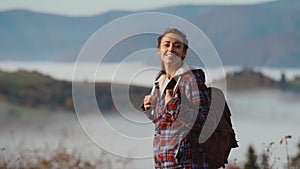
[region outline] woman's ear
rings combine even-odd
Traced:
[[[186,49],[183,53],[182,60],[184,60],[186,56],[187,52],[187,51]]]

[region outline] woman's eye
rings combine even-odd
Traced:
[[[178,49],[182,47],[182,45],[180,44],[173,44],[173,47]],[[164,45],[162,46],[167,48],[171,46],[171,44],[167,43],[163,44]]]
[[[173,46],[176,48],[181,48],[181,45],[178,44],[178,45]]]

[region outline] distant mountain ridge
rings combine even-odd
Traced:
[[[181,6],[174,6],[152,10],[151,11],[167,13],[181,17],[190,21],[202,30],[213,43],[222,60],[223,64],[228,65],[261,66],[288,67],[300,67],[300,1],[294,0],[280,0],[277,1],[253,5],[239,5],[225,6],[215,5],[195,6],[191,5]],[[102,26],[117,18],[130,14],[137,13],[130,11],[113,11],[98,15],[89,17],[70,17],[31,12],[19,10],[8,11],[0,12],[0,61],[8,60],[19,61],[75,61],[81,49],[90,36]],[[139,38],[133,39],[121,44],[111,52],[112,57],[108,57],[106,61],[120,61],[130,54],[140,49],[151,47],[155,47],[156,40],[154,36],[150,36],[145,39]]]

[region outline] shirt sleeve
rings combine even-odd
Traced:
[[[143,111],[145,115],[152,121],[154,121],[154,115],[150,112],[154,111],[151,107],[149,110],[145,110],[144,105],[143,103],[141,107],[140,107],[142,111],[142,113]]]

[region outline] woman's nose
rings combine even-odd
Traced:
[[[171,44],[168,48],[169,53],[170,52],[173,52],[174,50],[174,45]]]

